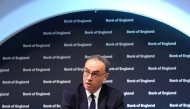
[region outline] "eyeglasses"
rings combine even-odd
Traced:
[[[107,73],[99,74],[98,74],[94,72],[90,73],[88,70],[84,70],[83,73],[85,77],[89,77],[87,76],[91,75],[91,77],[95,79]]]

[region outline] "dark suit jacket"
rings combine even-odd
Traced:
[[[86,92],[84,87],[83,84],[80,84],[80,85],[73,87],[67,89],[63,91],[63,97],[61,107],[61,109],[88,109],[88,104]],[[123,97],[124,97],[123,93],[122,93],[114,88],[111,87],[105,84],[103,84],[99,95],[98,104],[98,109],[124,109]]]

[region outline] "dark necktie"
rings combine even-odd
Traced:
[[[90,95],[92,99],[90,106],[90,109],[95,109],[95,102],[94,95],[92,94]]]

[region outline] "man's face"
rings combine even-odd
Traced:
[[[107,73],[106,73],[105,69],[105,65],[103,64],[104,63],[96,59],[91,59],[89,60],[85,63],[84,70],[85,71],[93,74],[97,74],[100,75],[96,78],[93,78],[91,75],[87,76],[84,74],[83,75],[83,84],[86,90],[87,90],[92,93],[96,92],[101,86],[102,84],[107,78],[109,74]]]

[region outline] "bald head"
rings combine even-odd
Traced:
[[[108,73],[110,65],[109,61],[105,58],[99,55],[92,55],[85,61],[87,62],[89,60],[93,59],[101,61],[105,66],[105,70],[107,74]]]

